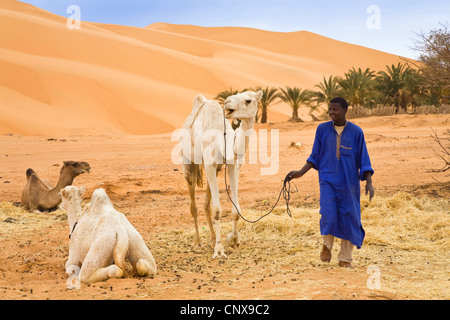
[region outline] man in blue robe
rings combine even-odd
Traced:
[[[374,194],[374,189],[372,183],[373,172],[362,129],[356,125],[346,120],[346,113],[349,106],[344,98],[336,98],[330,101],[329,112],[332,121],[323,123],[318,126],[311,155],[302,169],[298,171],[291,171],[286,177],[287,181],[301,177],[311,168],[318,169],[320,189],[320,230],[324,241],[320,255],[322,262],[329,262],[331,258],[331,251],[335,237],[341,238],[341,250],[338,257],[340,267],[352,267],[352,252],[353,246],[361,247],[364,239],[365,233],[361,222],[360,199],[360,181],[366,181],[365,190],[371,200]]]

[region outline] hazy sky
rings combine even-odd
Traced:
[[[203,26],[233,26],[248,27],[281,32],[288,32],[305,30],[338,40],[416,59],[418,53],[410,49],[416,37],[415,33],[425,32],[438,27],[440,23],[450,23],[450,0],[354,0],[350,1],[326,0],[307,1],[297,0],[134,0],[22,0],[61,16],[69,16],[66,9],[71,5],[79,5],[81,14],[81,20],[87,21],[143,27],[156,22],[164,22],[178,24],[189,24]]]

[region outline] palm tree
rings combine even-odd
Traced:
[[[345,74],[344,78],[339,78],[338,83],[342,89],[341,94],[346,98],[350,105],[354,106],[367,104],[373,99],[375,81],[374,80],[375,76],[374,72],[367,68],[363,72],[361,68],[357,69],[353,68]]]
[[[382,71],[378,72],[376,80],[376,88],[385,98],[385,103],[391,104],[395,105],[397,113],[399,108],[406,109],[409,104],[416,105],[416,101],[420,92],[420,84],[421,78],[419,74],[408,66],[399,62],[397,66],[393,64],[387,67],[386,71]]]
[[[281,92],[280,99],[287,103],[293,110],[292,121],[296,121],[301,120],[298,116],[298,111],[299,107],[303,104],[305,105],[309,105],[314,93],[313,91],[307,89],[303,90],[301,88],[295,87],[292,88],[288,86],[284,88],[280,88]]]
[[[275,104],[279,102],[274,103],[275,99],[279,98],[280,96],[278,89],[273,87],[269,88],[270,87],[263,88],[260,86],[257,87],[249,89],[256,92],[260,90],[264,93],[263,94],[261,99],[259,102],[258,107],[261,111],[261,123],[267,123],[267,112],[269,107],[274,104]],[[256,116],[256,122],[258,119],[258,113]]]
[[[329,105],[331,99],[337,97],[340,93],[341,88],[340,87],[338,82],[338,78],[330,75],[327,82],[327,80],[324,75],[323,78],[323,82],[316,85],[314,86],[318,88],[319,88],[320,91],[316,91],[315,94],[317,103],[324,103],[328,105]]]
[[[222,91],[214,98],[219,101],[219,103],[223,104],[228,97],[239,93],[242,91],[237,90],[233,90],[231,86],[229,90]],[[247,90],[245,89],[242,92]]]

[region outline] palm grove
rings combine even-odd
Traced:
[[[256,119],[263,123],[267,122],[267,112],[270,106],[282,101],[288,104],[292,109],[292,121],[300,121],[298,111],[301,106],[309,107],[310,114],[322,104],[328,105],[330,100],[337,96],[343,96],[352,107],[372,108],[379,106],[394,106],[395,112],[404,111],[409,107],[414,107],[422,105],[430,105],[439,106],[450,103],[450,34],[447,25],[440,25],[440,27],[431,31],[427,34],[419,34],[414,47],[420,54],[418,61],[404,59],[396,65],[386,66],[385,70],[378,71],[358,68],[352,68],[342,76],[331,75],[323,78],[322,82],[315,85],[313,90],[287,86],[283,88],[269,87],[255,87],[242,90],[235,90],[231,88],[218,94],[216,99],[222,102],[229,96],[244,91],[250,90],[254,91],[262,90],[263,94]]]

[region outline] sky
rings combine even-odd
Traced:
[[[71,13],[66,11],[70,5],[77,5],[80,9],[81,20],[85,21],[143,27],[158,22],[195,25],[208,27],[225,26],[247,27],[279,32],[310,31],[333,39],[363,46],[410,58],[417,58],[420,54],[412,49],[418,33],[426,33],[433,29],[438,28],[440,23],[450,24],[450,0],[315,0],[203,0],[21,0],[56,14],[69,17]]]

